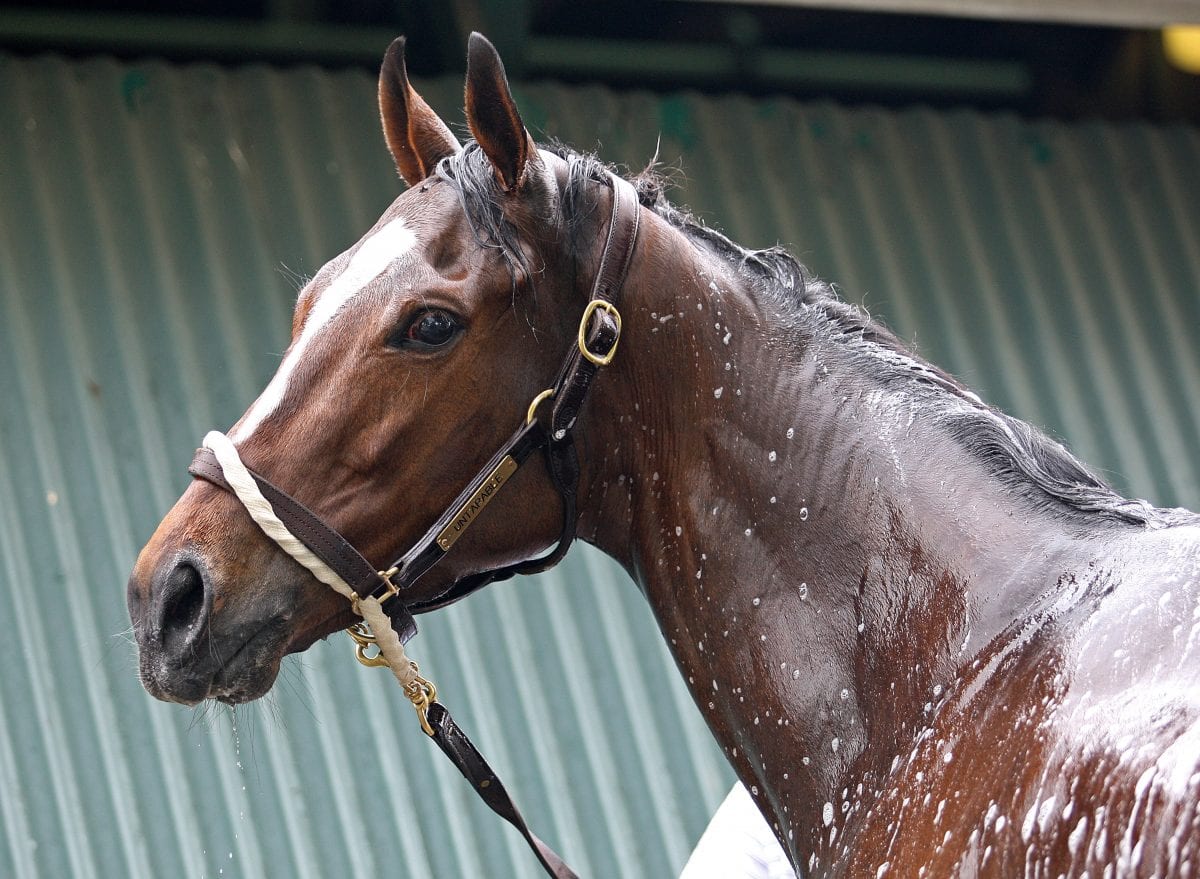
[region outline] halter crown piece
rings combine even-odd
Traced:
[[[234,494],[263,532],[318,580],[346,598],[363,621],[347,630],[356,643],[359,661],[366,665],[387,665],[416,709],[422,729],[439,745],[490,808],[517,828],[547,873],[556,879],[579,879],[574,872],[528,828],[496,774],[437,699],[437,690],[405,653],[404,644],[418,632],[412,615],[448,605],[492,582],[548,569],[562,559],[575,536],[579,462],[571,434],[593,378],[614,359],[621,332],[621,319],[614,302],[623,285],[637,241],[640,210],[636,192],[628,182],[610,173],[605,181],[612,189],[612,212],[605,245],[590,299],[580,321],[577,343],[570,348],[554,383],[531,401],[523,423],[497,451],[433,525],[409,550],[384,571],[373,567],[346,539],[296,500],[245,465],[229,437],[215,430],[207,434],[188,472]],[[443,593],[425,601],[405,601],[405,593],[446,554],[520,466],[539,449],[563,504],[562,526],[557,546],[543,557],[483,572],[458,581]],[[545,400],[553,400],[547,427],[538,417],[538,409]]]

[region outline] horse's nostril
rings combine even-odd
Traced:
[[[159,630],[164,644],[169,650],[176,650],[187,645],[198,635],[206,618],[207,594],[205,579],[199,569],[192,563],[182,561],[177,563],[167,576],[162,586],[161,611]]]

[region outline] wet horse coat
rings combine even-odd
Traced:
[[[639,178],[643,229],[619,306],[625,321],[618,356],[597,381],[576,431],[581,464],[578,534],[618,560],[642,589],[712,731],[794,862],[809,875],[1189,875],[1200,856],[1200,664],[1200,518],[1117,497],[1055,443],[987,406],[778,251],[748,252],[669,206],[653,176]],[[578,322],[599,257],[609,196],[599,162],[566,149],[538,150],[527,137],[490,47],[473,41],[466,107],[474,141],[464,149],[408,85],[396,50],[385,63],[380,93],[386,138],[409,188],[360,243],[321,271],[303,291],[281,372],[232,432],[243,458],[339,528],[372,560],[391,558],[425,528],[549,383]],[[230,497],[199,481],[189,488],[144,549],[128,587],[146,687],[163,699],[246,701],[271,687],[281,658],[353,621],[346,602],[313,581],[259,533]],[[523,468],[412,597],[431,601],[464,576],[534,555],[556,535],[557,499],[544,472]]]

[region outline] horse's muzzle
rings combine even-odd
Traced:
[[[274,681],[288,635],[284,617],[276,616],[238,622],[225,618],[218,621],[213,613],[215,591],[213,577],[202,556],[186,552],[162,561],[147,571],[140,563],[129,580],[127,600],[139,653],[139,671],[142,683],[150,694],[162,700],[192,705],[209,697],[232,703],[248,701],[263,695]]]

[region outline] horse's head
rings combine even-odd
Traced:
[[[527,403],[551,382],[577,326],[586,291],[576,291],[571,235],[561,227],[559,201],[567,166],[555,156],[537,151],[514,105],[500,59],[485,38],[471,36],[465,114],[475,141],[465,149],[407,81],[401,39],[392,45],[381,68],[379,99],[386,142],[408,187],[359,242],[327,265],[303,288],[295,309],[291,342],[275,376],[229,434],[245,463],[324,518],[375,564],[389,561],[427,529],[524,417]],[[189,486],[142,551],[128,585],[128,603],[139,647],[142,681],[159,698],[190,703],[209,697],[235,702],[257,698],[269,689],[284,657],[355,621],[346,599],[322,585],[263,534],[234,496],[198,479]],[[412,600],[432,599],[461,577],[531,557],[559,534],[559,501],[542,463],[520,469],[502,498],[485,512],[441,565],[413,588]],[[471,211],[462,190],[485,185],[494,196]]]

